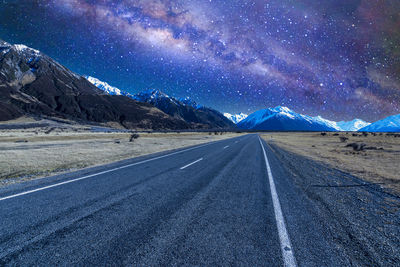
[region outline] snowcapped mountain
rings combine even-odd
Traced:
[[[351,121],[342,121],[338,122],[332,121],[325,119],[320,116],[316,116],[318,117],[313,117],[315,120],[330,126],[334,128],[338,131],[357,131],[362,128],[367,126],[371,124],[360,119],[355,119]]]
[[[83,76],[90,82],[98,88],[110,95],[123,95],[120,89],[117,88],[110,85],[109,84],[98,79],[90,76],[85,76],[87,75]]]
[[[375,122],[369,125],[358,130],[358,131],[365,132],[400,132],[400,114],[396,115],[394,115]]]
[[[168,103],[181,104],[177,99],[166,94],[159,90],[155,89],[149,89],[134,95],[133,98],[138,101],[141,102],[146,102],[155,105],[157,105],[161,103]]]
[[[151,104],[166,113],[175,118],[181,119],[192,124],[196,128],[235,128],[235,125],[216,110],[199,105],[190,98],[184,98],[179,100],[164,93],[159,90],[152,89],[144,91],[133,96],[134,99],[141,102],[145,102]]]
[[[74,120],[78,122],[105,123],[115,122],[125,128],[138,129],[186,129],[190,127],[188,123],[174,118],[148,104],[140,103],[128,97],[118,96],[106,94],[83,77],[71,71],[56,61],[37,50],[20,44],[13,45],[0,39],[0,121],[14,119],[24,115],[42,116]]]
[[[223,114],[223,115],[234,123],[237,124],[244,119],[248,117],[248,115],[243,113],[236,114],[224,113]]]
[[[338,127],[332,122],[324,119],[320,117],[312,117],[296,113],[288,108],[279,106],[278,107],[261,110],[255,112],[251,114],[245,119],[238,123],[238,127],[244,129],[260,130],[283,131],[338,131]]]
[[[192,99],[189,97],[183,97],[185,98],[180,98],[179,101],[184,104],[190,106],[191,106],[196,109],[204,108],[203,107],[203,106],[198,104]]]
[[[315,121],[328,126],[336,130],[337,131],[343,131],[343,130],[340,126],[339,127],[335,121],[331,121],[323,118],[324,117],[318,116],[314,117],[312,117],[313,121],[314,119]]]
[[[342,131],[358,131],[358,130],[371,124],[371,123],[363,121],[364,120],[359,119],[355,119],[351,121],[341,121],[336,123],[337,125],[341,130]]]
[[[37,82],[42,75],[48,75],[48,71],[53,71],[53,75],[57,75],[60,82],[68,85],[68,79],[73,80],[80,79],[81,77],[50,58],[39,51],[21,44],[12,45],[0,39],[0,78],[10,86],[19,89],[23,86]],[[80,86],[69,85],[73,91]]]
[[[88,81],[109,95],[122,95],[127,96],[139,102],[151,104],[153,106],[159,109],[165,113],[177,119],[191,124],[192,128],[235,128],[234,124],[226,118],[219,112],[213,109],[205,107],[196,103],[195,101],[188,97],[178,99],[170,96],[157,89],[152,89],[146,90],[134,95],[130,94],[110,85],[109,84],[91,76],[84,76]]]

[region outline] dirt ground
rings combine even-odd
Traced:
[[[218,135],[211,133],[139,133],[139,138],[129,142],[131,132],[102,132],[96,129],[85,127],[74,126],[69,128],[46,127],[23,129],[0,130],[0,186],[7,184],[50,175],[92,166],[100,165],[116,161],[148,154],[214,141],[236,136],[239,134],[229,133]]]
[[[325,133],[325,135],[318,133],[279,133],[263,134],[262,136],[266,141],[274,143],[284,149],[323,163],[327,164],[335,168],[349,173],[371,183],[377,183],[400,196],[400,135],[381,133],[364,135],[360,133],[341,133]],[[365,144],[364,149],[357,151],[357,145]],[[354,150],[351,146],[345,147],[352,143],[357,144]],[[348,138],[348,140],[340,140],[343,139]]]

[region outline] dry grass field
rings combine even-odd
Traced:
[[[392,190],[400,195],[400,135],[381,133],[364,135],[360,133],[326,133],[326,135],[319,133],[272,133],[263,135],[263,138],[269,142],[272,142],[284,149],[304,156],[314,160],[322,162],[340,170],[350,173],[368,182],[381,184],[384,187]],[[356,144],[354,149],[348,144]],[[364,143],[364,148],[360,149]]]
[[[91,166],[100,165],[116,161],[148,154],[214,141],[236,136],[237,134],[228,134],[218,135],[206,133],[139,133],[140,137],[129,142],[131,133],[125,132],[92,132],[89,127],[72,126],[68,127],[47,127],[12,130],[0,130],[0,185],[6,184],[83,168]]]

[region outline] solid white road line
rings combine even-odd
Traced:
[[[149,159],[135,163],[130,164],[123,166],[100,172],[82,177],[58,183],[43,187],[27,191],[12,195],[0,198],[0,201],[17,197],[24,195],[30,194],[36,192],[70,183],[86,179],[107,173],[126,168],[145,163],[159,159],[182,153],[185,152],[195,149],[214,144],[214,142],[210,143],[209,143],[202,145],[179,151]]]
[[[297,266],[296,260],[293,251],[289,237],[286,227],[277,192],[271,170],[269,163],[264,146],[259,136],[259,141],[263,151],[265,162],[267,169],[269,180],[271,194],[273,202],[275,217],[277,225],[280,242],[282,255],[283,256],[284,266],[293,267]]]
[[[229,147],[229,145],[228,145],[223,148],[224,149],[225,149]]]
[[[182,170],[200,161],[204,159],[202,158],[201,158],[197,160],[184,166],[180,168]]]

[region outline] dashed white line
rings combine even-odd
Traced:
[[[210,143],[194,147],[179,151],[164,155],[149,159],[134,163],[119,167],[104,171],[89,175],[70,180],[35,189],[15,194],[0,198],[0,201],[17,197],[29,194],[47,189],[63,185],[82,180],[97,176],[108,173],[118,170],[130,167],[148,162],[167,157],[199,148],[213,144],[215,143],[213,142],[211,143]]]
[[[229,145],[228,145],[223,148],[224,149],[225,149],[229,147]]]
[[[273,202],[275,217],[277,225],[280,242],[282,255],[283,256],[284,266],[291,267],[296,267],[297,265],[289,237],[286,227],[280,203],[274,181],[269,163],[264,146],[259,136],[259,141],[263,151],[266,166],[268,174],[270,189]]]
[[[204,159],[202,158],[201,158],[197,160],[184,166],[180,168],[182,170],[200,161]]]

